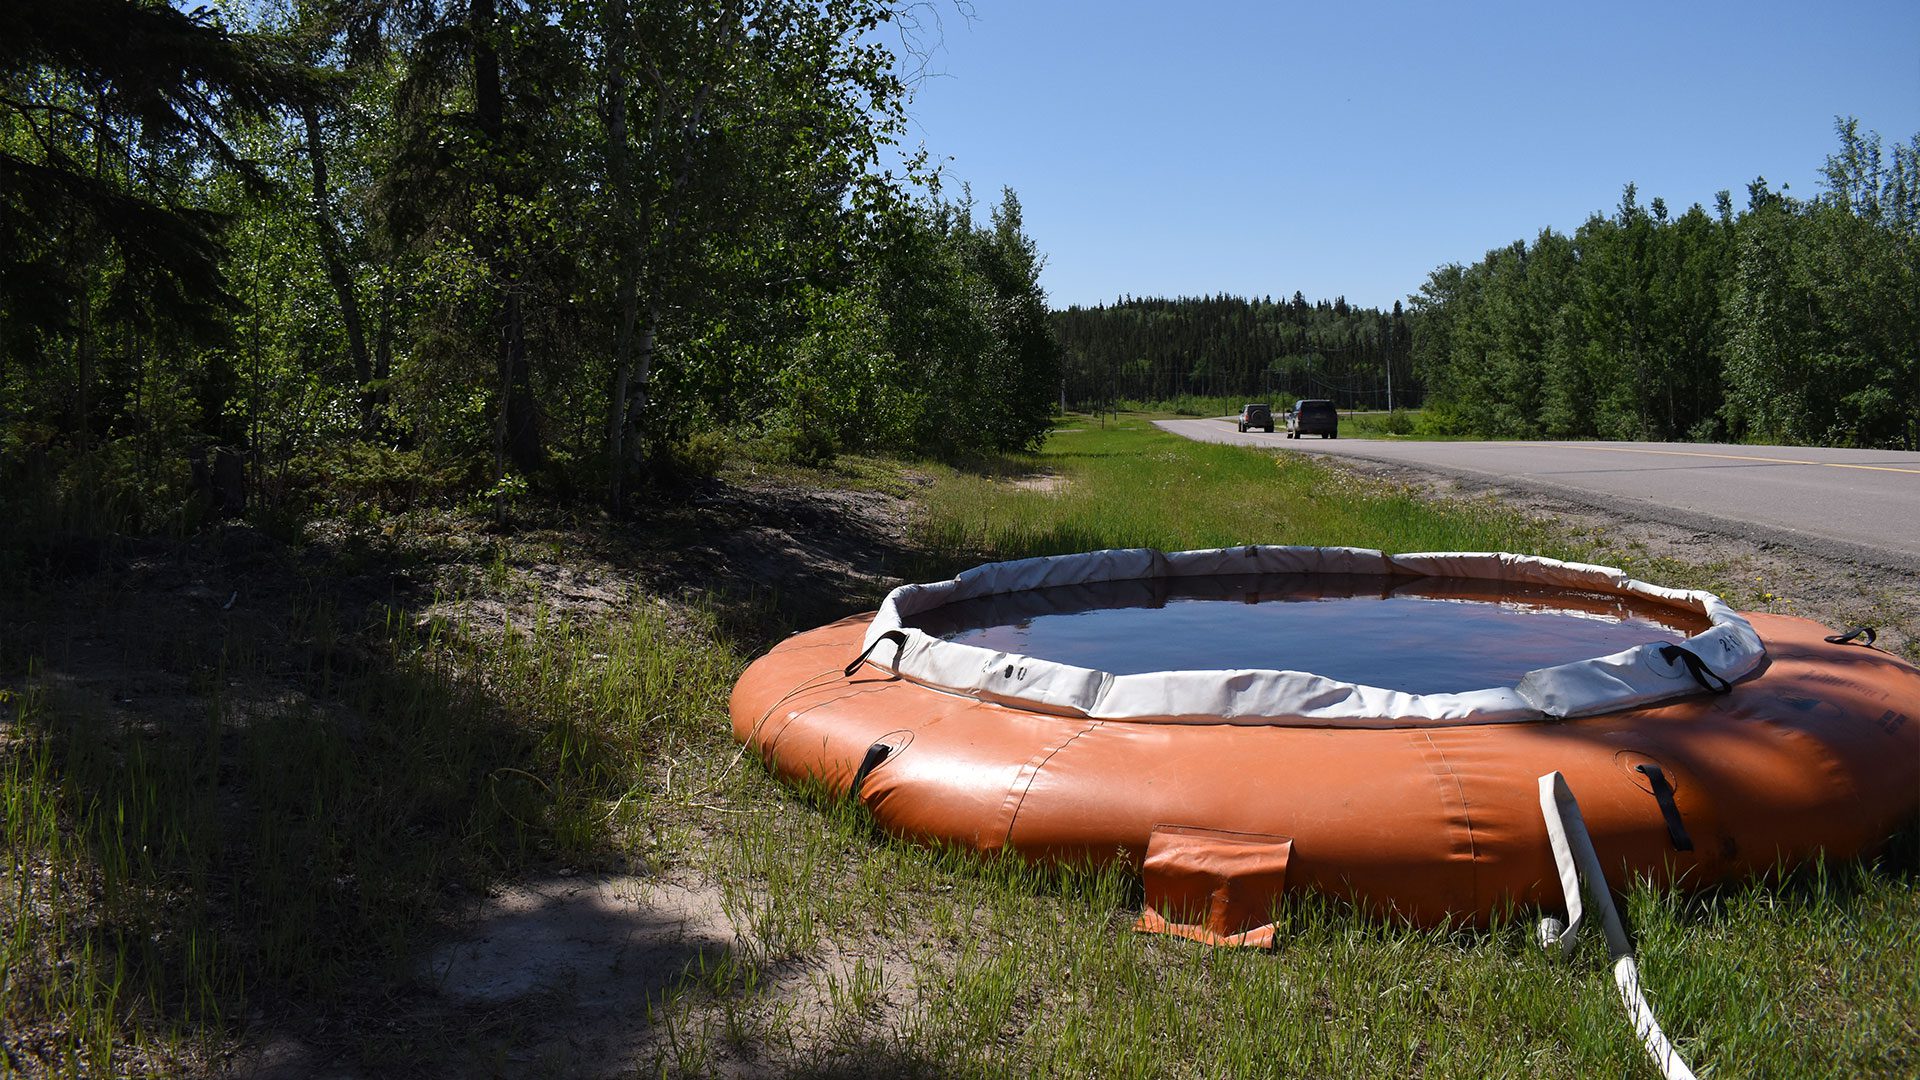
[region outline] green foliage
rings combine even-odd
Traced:
[[[380,504],[394,492],[323,489],[397,446],[439,499],[449,484],[476,495],[512,474],[545,496],[623,490],[652,476],[712,470],[711,447],[686,455],[702,431],[767,431],[807,462],[873,446],[957,456],[1033,445],[1047,428],[1057,393],[1057,354],[1037,278],[1041,260],[1010,191],[982,224],[964,206],[917,194],[919,163],[898,178],[881,161],[903,131],[906,88],[879,31],[899,10],[891,0],[756,0],[750,3],[578,0],[245,8],[223,18],[259,20],[242,35],[206,14],[183,15],[154,0],[92,0],[40,10],[0,47],[0,337],[29,363],[0,365],[0,478],[75,488],[81,501],[118,508],[82,516],[137,530],[184,523],[193,507],[286,514]],[[192,462],[238,463],[242,475],[221,480]],[[122,43],[93,32],[118,20],[131,27]],[[41,189],[57,174],[66,203]]]
[[[865,279],[844,293],[815,300],[823,315],[780,373],[777,438],[790,460],[818,464],[843,449],[892,449],[942,457],[1035,448],[1051,426],[1059,357],[1038,278],[1041,258],[1023,230],[1017,195],[1007,189],[985,227],[973,221],[971,202],[949,203],[934,197],[899,205],[885,218],[871,243]]]
[[[708,430],[692,433],[672,447],[671,465],[674,472],[682,476],[705,479],[718,475],[735,452],[734,442],[725,432]]]
[[[1920,336],[1920,222],[1912,212],[1914,175],[1920,172],[1920,136],[1909,146],[1896,146],[1892,169],[1881,169],[1878,137],[1861,137],[1851,121],[1841,123],[1842,151],[1827,162],[1828,194],[1805,204],[1762,191],[1742,224],[1739,266],[1727,302],[1730,333],[1728,371],[1730,418],[1747,430],[1766,437],[1847,445],[1920,446],[1920,356],[1913,344]]]
[[[1414,424],[1414,433],[1424,438],[1448,438],[1470,436],[1473,432],[1464,418],[1445,401],[1436,401],[1421,410]]]
[[[1202,417],[1214,417],[1236,414],[1248,400],[1243,396],[1206,396],[1187,394],[1160,401],[1148,401],[1123,398],[1111,403],[1113,410],[1121,412],[1170,413],[1181,416]]]
[[[1414,434],[1417,429],[1417,425],[1408,411],[1397,409],[1390,412],[1382,424],[1382,430],[1388,435],[1405,436]]]
[[[786,463],[809,466],[821,466],[832,462],[842,449],[830,430],[823,426],[790,418],[771,431],[770,438],[777,459]]]
[[[1124,298],[1111,306],[1073,307],[1052,316],[1062,344],[1064,391],[1070,405],[1083,408],[1107,407],[1117,401],[1160,404],[1205,399],[1229,402],[1225,408],[1207,407],[1193,415],[1222,415],[1249,401],[1288,402],[1300,398],[1330,398],[1342,407],[1377,408],[1396,405],[1417,405],[1422,394],[1410,356],[1416,327],[1397,302],[1391,312],[1350,306],[1343,297],[1310,303],[1297,291],[1291,300],[1234,297]]]
[[[186,12],[160,0],[68,0],[58,4],[10,4],[0,42],[0,252],[0,344],[37,359],[58,348],[62,336],[88,334],[96,313],[146,326],[166,324],[187,335],[211,339],[219,334],[218,309],[231,301],[222,273],[218,215],[207,206],[199,179],[210,166],[249,171],[228,136],[235,128],[286,103],[310,100],[318,93],[314,72],[276,60],[269,41],[231,32],[207,7]]]
[[[1437,431],[1520,438],[1696,439],[1741,438],[1850,445],[1920,447],[1920,358],[1911,345],[1920,333],[1920,237],[1915,190],[1920,171],[1920,136],[1883,164],[1879,139],[1846,120],[1838,125],[1842,147],[1826,164],[1827,194],[1802,203],[1754,182],[1746,211],[1737,215],[1724,192],[1712,216],[1697,204],[1676,218],[1658,198],[1643,208],[1630,184],[1613,216],[1592,218],[1570,237],[1544,230],[1534,242],[1497,249],[1472,266],[1436,269],[1415,298],[1414,366],[1432,393],[1430,415]]]
[[[384,512],[402,511],[442,502],[455,493],[458,476],[433,466],[420,451],[349,442],[301,454],[289,460],[280,476],[280,499],[294,507],[310,511],[344,513],[362,506]]]

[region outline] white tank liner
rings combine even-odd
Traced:
[[[1314,573],[1466,578],[1639,596],[1702,612],[1711,626],[1684,643],[1712,672],[1731,682],[1764,668],[1766,649],[1748,622],[1710,592],[1668,589],[1633,579],[1619,569],[1516,554],[1443,552],[1390,555],[1371,549],[1274,546],[1251,546],[1166,553],[1150,548],[1112,550],[987,564],[943,582],[901,586],[887,596],[865,636],[870,662],[921,684],[1033,711],[1104,720],[1378,728],[1531,721],[1601,714],[1705,693],[1683,663],[1662,659],[1663,640],[1590,659],[1530,671],[1515,684],[1459,693],[1412,694],[1290,670],[1183,670],[1121,675],[947,641],[902,624],[905,619],[946,604],[988,595],[1099,582],[1238,574]]]

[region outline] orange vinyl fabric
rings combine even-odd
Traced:
[[[1827,643],[1823,626],[1795,617],[1747,613],[1771,663],[1729,692],[1576,719],[1391,728],[1341,728],[1115,721],[1038,713],[915,684],[872,664],[841,672],[860,652],[870,616],[853,617],[788,639],[748,667],[731,696],[733,730],[783,779],[847,791],[870,747],[884,741],[890,750],[863,780],[858,795],[884,829],[903,837],[1040,859],[1102,862],[1120,856],[1146,872],[1149,900],[1142,926],[1224,943],[1255,941],[1283,895],[1309,890],[1350,900],[1366,911],[1430,925],[1446,920],[1480,922],[1504,908],[1559,903],[1558,879],[1538,801],[1537,778],[1558,769],[1576,792],[1599,856],[1616,888],[1634,874],[1691,888],[1800,862],[1820,851],[1844,859],[1867,851],[1920,812],[1920,669],[1870,647]],[[1691,850],[1676,845],[1660,795],[1677,811]],[[1641,765],[1658,765],[1664,786],[1651,778]]]
[[[1284,891],[1291,839],[1185,826],[1157,826],[1150,834],[1142,872],[1144,881],[1144,906],[1134,929],[1186,937],[1210,944],[1267,947],[1274,942],[1273,909]]]

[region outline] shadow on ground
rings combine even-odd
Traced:
[[[0,905],[5,930],[24,925],[36,948],[11,969],[0,1043],[13,1069],[61,1072],[109,1050],[112,1071],[294,1076],[606,1074],[645,1064],[649,1008],[733,954],[734,933],[717,899],[635,875],[617,850],[592,851],[554,833],[551,746],[512,713],[484,672],[463,669],[459,653],[425,649],[449,603],[522,621],[531,606],[589,619],[665,598],[710,610],[742,651],[758,651],[793,629],[872,607],[909,561],[904,500],[868,492],[715,482],[632,521],[530,521],[509,532],[457,521],[357,527],[317,522],[298,545],[234,523],[185,541],[120,539],[12,545],[1,561],[15,583],[0,596],[0,690],[16,704],[0,717],[0,781],[56,807],[72,842],[61,859],[30,856],[11,873],[44,873],[71,919],[38,902]],[[91,1003],[44,1012],[41,991],[82,985]],[[124,1017],[88,1031],[89,1018]]]
[[[631,546],[612,555],[623,560],[650,591],[711,607],[737,642],[749,653],[763,650],[793,630],[829,622],[877,606],[883,595],[923,561],[908,539],[908,505],[904,499],[873,491],[791,487],[784,484],[748,481],[710,484],[615,535]]]

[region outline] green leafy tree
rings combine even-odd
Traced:
[[[1415,298],[1414,363],[1432,390],[1433,412],[1451,429],[1488,435],[1674,439],[1736,437],[1868,445],[1920,445],[1914,421],[1920,376],[1916,363],[1916,194],[1920,145],[1896,146],[1889,162],[1878,139],[1844,119],[1836,125],[1842,148],[1826,162],[1826,194],[1803,202],[1755,181],[1742,214],[1722,192],[1713,215],[1696,205],[1676,217],[1657,197],[1644,207],[1630,184],[1613,216],[1592,216],[1570,240],[1546,231],[1532,244],[1498,249],[1471,267],[1442,267]]]
[[[127,503],[126,517],[136,525],[148,504],[173,504],[186,479],[186,458],[229,439],[226,404],[234,382],[230,368],[202,362],[198,346],[221,339],[237,303],[223,270],[225,218],[208,199],[214,185],[230,177],[258,186],[261,170],[235,144],[232,131],[285,105],[314,100],[318,82],[271,39],[232,32],[207,9],[185,13],[157,0],[75,0],[61,4],[0,3],[0,197],[0,427],[10,431],[4,451],[58,470],[63,446],[80,452],[71,487],[87,500]]]

